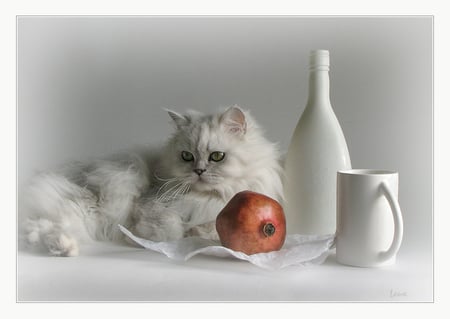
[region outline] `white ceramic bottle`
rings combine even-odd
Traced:
[[[309,94],[306,107],[294,131],[288,151],[285,164],[285,201],[284,206],[288,233],[311,234],[334,234],[336,229],[336,186],[337,170],[351,169],[351,163],[349,153],[343,132],[332,108],[330,97],[329,67],[330,63],[329,52],[325,50],[313,50],[310,55]]]

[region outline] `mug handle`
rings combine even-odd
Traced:
[[[395,256],[399,249],[402,241],[403,235],[403,222],[402,215],[399,203],[397,198],[394,194],[391,189],[386,182],[381,182],[380,189],[382,190],[383,194],[387,199],[392,211],[394,219],[394,236],[391,245],[388,250],[380,253],[378,257],[379,257],[379,262],[384,262],[390,259]]]

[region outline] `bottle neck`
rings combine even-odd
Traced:
[[[321,105],[331,105],[330,98],[330,84],[328,68],[324,69],[311,69],[309,75],[309,88],[308,101],[308,105],[312,104]]]

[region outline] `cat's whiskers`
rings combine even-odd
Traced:
[[[182,183],[182,185],[175,190],[173,194],[172,193],[173,198],[176,198],[185,194],[189,190],[190,184],[191,183],[184,182],[186,183]]]
[[[161,202],[165,202],[173,199],[173,194],[182,184],[182,182],[181,182],[179,183],[178,183],[166,190],[160,195],[159,196],[159,191],[157,195],[157,200]]]
[[[177,186],[182,181],[180,178],[174,177],[176,178],[165,179],[165,181],[158,189],[157,194],[156,192],[156,197],[160,197],[159,196],[164,194],[169,191],[173,188]],[[170,185],[173,183],[175,183],[175,185],[173,186]],[[169,189],[166,188],[170,186],[171,186]],[[162,178],[161,181],[163,181]]]
[[[184,195],[186,184],[187,183],[181,183],[177,188],[173,190],[172,194],[168,194],[168,199],[170,200],[174,200]]]
[[[156,196],[156,200],[159,202],[166,202],[174,199],[185,194],[189,191],[190,187],[190,183],[183,178],[173,178],[166,181],[158,190]],[[171,185],[171,183],[175,183],[175,185]]]

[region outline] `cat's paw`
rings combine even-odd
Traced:
[[[79,249],[77,241],[75,239],[64,234],[56,234],[54,235],[49,235],[44,239],[44,243],[48,250],[50,254],[54,256],[69,257],[79,256]]]
[[[77,240],[61,231],[61,227],[53,221],[43,218],[37,219],[28,219],[25,224],[23,229],[21,229],[20,234],[21,241],[25,248],[42,250],[43,249],[51,255],[54,256],[59,256],[70,257],[79,255],[79,249]]]
[[[185,236],[188,237],[198,236],[199,237],[212,240],[219,241],[219,237],[218,234],[216,230],[216,225],[215,221],[211,221],[213,222],[209,222],[195,226],[186,231]]]
[[[167,212],[167,213],[163,215],[151,216],[147,216],[143,218],[132,228],[132,232],[138,236],[152,241],[159,242],[169,241],[181,239],[183,236],[184,230],[183,223],[181,219],[178,215]]]

